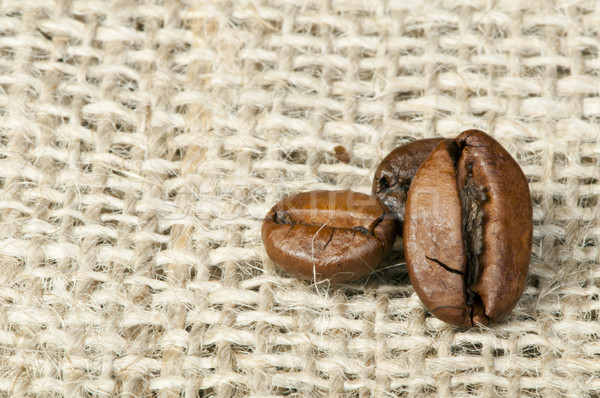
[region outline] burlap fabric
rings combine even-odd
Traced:
[[[600,136],[600,5],[594,1],[439,1],[216,1],[0,0],[0,395],[5,396],[217,396],[346,396],[350,397],[439,396],[600,396],[599,254]],[[360,281],[336,286],[299,281],[278,270],[265,254],[260,235],[261,220],[272,205],[287,194],[314,189],[351,189],[367,193],[376,164],[395,146],[423,137],[452,137],[467,128],[482,128],[500,141],[519,162],[530,181],[534,210],[534,240],[529,278],[522,300],[508,319],[487,329],[457,329],[432,318],[412,291],[399,243],[381,271]],[[350,165],[335,160],[333,148],[341,144],[351,153]]]

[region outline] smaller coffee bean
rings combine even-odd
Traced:
[[[375,197],[350,191],[312,191],[297,194],[283,199],[272,208],[265,218],[262,228],[262,240],[268,254],[275,264],[291,274],[302,279],[318,281],[328,279],[332,282],[342,282],[361,278],[373,272],[389,252],[395,240],[395,221],[386,217],[388,211],[384,204]]]
[[[496,140],[479,130],[467,130],[454,139],[439,143],[416,172],[408,193],[404,227],[404,251],[411,283],[422,301],[437,318],[452,324],[469,327],[479,323],[484,325],[501,320],[514,308],[524,289],[531,252],[533,227],[531,198],[526,178],[516,161]]]
[[[391,213],[398,221],[397,234],[402,235],[406,197],[409,187],[414,176],[417,170],[430,153],[444,138],[433,138],[431,139],[423,139],[412,142],[396,148],[385,157],[380,164],[375,173],[372,186],[372,193],[376,196],[387,206]]]

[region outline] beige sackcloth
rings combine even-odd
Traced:
[[[560,1],[258,0],[254,1],[186,0],[0,0],[0,397],[265,397],[283,396],[314,397],[505,397],[600,397],[600,217],[600,1]],[[467,128],[481,128],[497,139],[517,160],[529,180],[533,203],[534,233],[531,264],[525,292],[509,318],[488,328],[458,329],[440,321],[426,311],[409,283],[400,240],[380,271],[365,279],[336,286],[299,281],[276,268],[262,246],[260,231],[263,216],[282,197],[309,189],[350,189],[369,194],[374,170],[383,157],[398,145],[426,137],[453,137]],[[338,144],[348,149],[350,164],[337,161],[333,151]]]

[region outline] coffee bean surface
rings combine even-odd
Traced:
[[[307,280],[323,280],[328,279],[332,282],[342,282],[361,278],[373,272],[389,252],[395,240],[395,221],[386,217],[388,208],[375,197],[350,191],[312,191],[297,194],[283,199],[272,208],[265,218],[262,228],[262,239],[268,255],[278,266],[295,276]]]
[[[503,147],[490,136],[479,130],[469,130],[462,133],[454,140],[439,143],[415,174],[407,196],[404,230],[404,250],[411,283],[421,300],[436,317],[449,323],[469,327],[479,323],[485,325],[502,319],[514,308],[524,289],[530,257],[533,230],[531,201],[527,180],[517,163]]]
[[[398,220],[398,224],[397,233],[401,235],[403,226],[406,196],[412,180],[417,170],[430,153],[444,138],[433,138],[431,139],[422,139],[397,147],[384,158],[378,167],[375,173],[372,186],[372,193],[378,197],[387,207],[392,215]]]

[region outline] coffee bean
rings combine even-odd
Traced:
[[[422,163],[433,149],[444,139],[440,138],[434,138],[432,139],[423,139],[412,142],[396,148],[385,157],[380,164],[375,173],[372,186],[372,193],[375,195],[387,206],[391,213],[398,221],[397,234],[402,235],[406,196],[411,182],[417,170]]]
[[[500,320],[514,308],[524,289],[532,244],[532,207],[527,180],[518,164],[500,144],[482,131],[469,130],[462,133],[454,140],[440,142],[420,167],[414,177],[408,193],[404,229],[404,251],[410,278],[416,293],[431,312],[441,320],[457,325],[470,327],[478,323],[485,325]]]
[[[332,282],[342,282],[360,278],[372,272],[380,263],[388,253],[393,245],[396,233],[394,220],[386,218],[387,208],[375,197],[350,191],[313,191],[300,193],[283,199],[270,210],[265,219],[262,228],[262,239],[268,255],[277,265],[291,274],[306,280],[321,280],[328,279]]]

